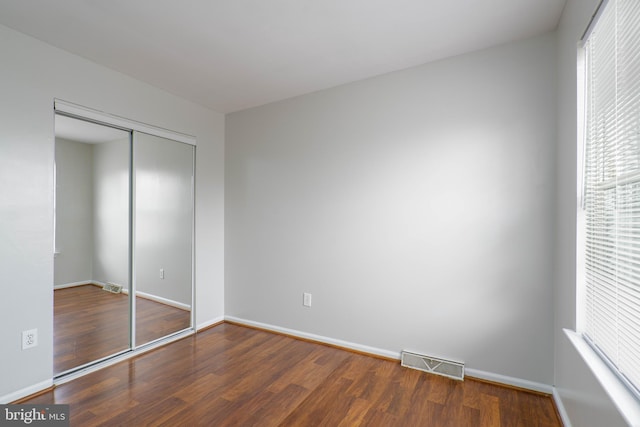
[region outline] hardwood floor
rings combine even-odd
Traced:
[[[460,382],[401,367],[398,362],[383,360],[267,332],[225,323],[200,333],[61,385],[24,403],[70,403],[71,426],[143,426],[156,425],[179,426],[498,426],[561,426],[550,396],[511,389],[470,379]]]
[[[115,294],[104,291],[99,287],[90,284],[76,287],[54,290],[54,373],[58,374],[70,369],[99,359],[129,348],[129,311],[128,296],[124,294]],[[137,298],[137,334],[136,339],[138,343],[145,343],[190,326],[190,312],[142,298]]]

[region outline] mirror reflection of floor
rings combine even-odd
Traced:
[[[110,293],[97,286],[91,285],[85,285],[54,290],[54,375],[110,355],[129,348],[129,310],[128,295]],[[138,297],[136,310],[137,328],[136,343],[142,344],[162,337],[190,326],[190,312],[175,307]]]

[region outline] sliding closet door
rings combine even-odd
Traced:
[[[195,140],[191,137],[124,119],[56,100],[55,133],[56,165],[54,295],[54,375],[59,377],[178,333],[193,330],[194,188],[195,146],[187,143]]]
[[[131,132],[62,115],[55,115],[55,244],[54,267],[54,376],[62,374],[130,349],[130,301],[128,293],[130,278],[130,184]]]
[[[193,281],[193,208],[194,146],[139,132],[134,132],[133,141],[134,201],[134,250],[135,326],[135,347],[139,346],[192,327]]]

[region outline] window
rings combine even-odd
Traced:
[[[581,324],[584,336],[622,378],[639,396],[640,384],[640,0],[610,0],[601,7],[601,12],[585,41],[585,112],[583,180],[583,227],[584,244],[577,249],[584,252],[584,295]]]

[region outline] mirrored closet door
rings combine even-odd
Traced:
[[[189,144],[69,115],[57,113],[55,117],[55,184],[54,327],[54,376],[60,376],[191,328],[193,323],[193,187],[195,148]]]
[[[55,244],[54,267],[54,376],[64,372],[130,349],[130,301],[126,293],[130,286],[130,190],[131,132],[56,114],[55,123]]]
[[[134,132],[134,158],[135,218],[134,253],[136,294],[135,321],[135,344],[140,345],[153,341],[191,326],[192,287],[193,197],[194,146],[139,132]]]

